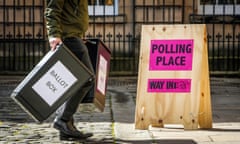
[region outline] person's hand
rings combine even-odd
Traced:
[[[52,50],[54,51],[56,49],[57,45],[63,44],[62,43],[62,42],[61,38],[55,37],[51,37],[53,38],[49,38],[49,41],[51,49]]]

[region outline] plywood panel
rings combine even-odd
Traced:
[[[139,71],[136,103],[135,126],[138,129],[147,129],[150,125],[155,126],[164,126],[164,124],[182,124],[185,129],[197,129],[199,124],[199,118],[201,118],[201,125],[206,128],[210,128],[212,123],[211,118],[211,113],[210,94],[207,58],[206,31],[206,25],[146,25],[142,27],[142,32],[141,47],[139,61]],[[159,44],[159,46],[165,42],[187,42],[192,41],[192,56],[190,69],[186,69],[176,68],[177,62],[175,58],[175,66],[170,64],[164,68],[165,67],[158,67],[157,69],[151,68],[151,62],[154,56],[152,55],[153,51],[153,40],[156,40]],[[182,92],[178,92],[181,80],[185,85],[189,84],[189,91]],[[169,47],[169,51],[164,51],[167,53],[176,53],[171,56],[173,57],[181,56],[181,52],[178,53]],[[148,87],[152,83],[158,90],[151,92]],[[175,87],[175,90],[166,90],[170,87],[172,83],[172,87]],[[165,58],[161,56],[161,50],[158,50],[158,57]],[[166,89],[162,88],[165,84]],[[202,115],[203,111],[206,115]]]

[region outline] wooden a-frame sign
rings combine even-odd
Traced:
[[[142,30],[141,47],[139,61],[139,69],[135,117],[135,129],[148,129],[149,126],[158,127],[164,127],[165,124],[179,124],[183,125],[185,129],[212,128],[212,115],[210,89],[207,47],[207,38],[206,25],[202,24],[196,24],[190,25],[143,25]]]

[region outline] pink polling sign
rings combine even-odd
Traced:
[[[186,93],[191,92],[191,79],[148,79],[148,92],[159,92],[180,93]]]
[[[149,70],[153,70],[151,71],[158,70],[188,70],[188,71],[192,70],[193,49],[193,39],[180,40],[175,39],[173,40],[151,40],[150,59]]]

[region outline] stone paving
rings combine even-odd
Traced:
[[[38,124],[15,103],[9,96],[12,91],[23,77],[6,77],[0,76],[0,144],[24,144],[28,143],[51,144],[69,144],[85,143],[89,144],[96,143],[106,143],[129,144],[133,143],[142,144],[222,144],[240,144],[240,78],[211,78],[212,107],[213,113],[213,128],[209,130],[183,130],[182,126],[176,125],[169,125],[162,128],[158,128],[150,127],[149,130],[136,130],[134,127],[134,122],[137,78],[133,77],[110,78],[107,93],[105,111],[100,113],[92,104],[80,104],[78,112],[75,116],[75,123],[78,129],[88,132],[89,131],[94,133],[94,136],[87,140],[75,142],[59,141],[58,136],[58,131],[52,128],[53,115],[42,124]]]
[[[104,112],[99,112],[93,105],[89,104],[79,105],[79,112],[75,115],[76,127],[82,131],[90,131],[94,133],[94,136],[90,139],[85,141],[75,142],[59,141],[58,135],[58,131],[52,128],[52,122],[54,118],[54,114],[48,119],[44,123],[40,124],[37,123],[26,113],[9,97],[12,91],[17,85],[22,78],[16,78],[15,80],[10,78],[10,80],[2,78],[0,86],[0,144],[24,144],[29,143],[33,144],[38,143],[43,144],[47,143],[51,144],[66,143],[114,143],[113,130],[113,122],[112,113],[110,107],[109,96],[107,97],[106,102],[106,107]]]

